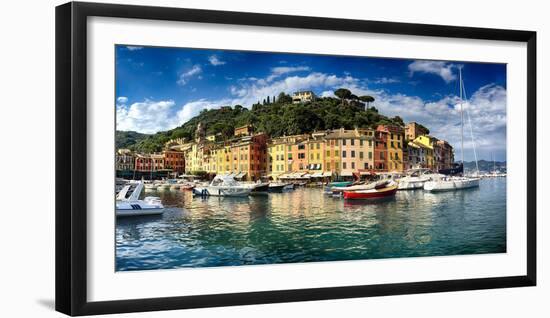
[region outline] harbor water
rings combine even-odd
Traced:
[[[265,194],[241,198],[221,197],[196,198],[188,191],[169,191],[146,194],[160,196],[167,209],[162,216],[118,218],[116,226],[116,270],[119,271],[284,263],[330,261],[492,253],[506,253],[506,178],[481,179],[479,188],[437,193],[431,193],[419,190],[397,192],[395,198],[372,202],[361,200],[351,201],[324,195],[321,188],[299,188],[291,192]]]

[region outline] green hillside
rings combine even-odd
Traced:
[[[374,106],[365,111],[365,103],[361,102],[358,98],[340,99],[330,97],[318,99],[312,102],[293,104],[289,95],[281,93],[274,102],[266,101],[254,104],[250,110],[240,105],[222,107],[218,109],[204,110],[197,116],[178,127],[170,130],[150,135],[144,135],[134,138],[135,142],[131,143],[127,132],[117,131],[117,141],[120,139],[126,141],[119,144],[137,151],[144,152],[152,152],[161,150],[165,142],[174,138],[180,138],[193,139],[197,125],[201,123],[205,127],[207,135],[218,134],[220,139],[232,138],[235,127],[249,124],[254,126],[255,130],[265,132],[272,137],[305,133],[309,133],[315,130],[335,129],[343,127],[347,129],[373,127],[379,124],[392,124],[403,125],[402,119],[398,116],[390,118],[378,113],[378,111]],[[124,139],[118,136],[125,135]]]
[[[123,148],[127,148],[132,146],[144,139],[148,137],[149,135],[144,134],[133,131],[116,131],[115,138],[115,145],[117,149]]]

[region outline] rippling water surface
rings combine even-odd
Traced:
[[[149,194],[160,196],[167,209],[163,216],[123,218],[117,219],[116,234],[116,267],[118,271],[135,270],[301,262],[345,260],[506,252],[506,178],[482,179],[480,188],[431,194],[420,190],[398,192],[394,199],[375,202],[349,201],[324,195],[320,188],[301,188],[291,192],[239,198],[193,198],[190,192],[164,192]]]

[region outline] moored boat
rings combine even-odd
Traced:
[[[477,187],[479,186],[479,178],[461,177],[442,177],[442,178],[429,181],[424,184],[424,190],[431,191],[431,192],[446,191],[465,189]]]
[[[220,196],[237,197],[248,196],[255,187],[248,185],[244,185],[240,183],[230,176],[216,176],[209,185],[202,188],[195,188],[194,191],[201,195]]]
[[[417,169],[412,169],[407,171],[405,177],[398,179],[398,190],[406,190],[423,189],[425,182],[429,181],[441,175],[434,173],[429,169],[422,168]]]
[[[286,185],[287,184],[281,183],[277,183],[273,182],[275,183],[269,183],[268,188],[268,192],[283,192],[283,190]]]
[[[352,191],[344,191],[344,199],[375,199],[386,198],[395,196],[398,187],[397,183],[393,181],[389,181],[387,184],[382,187],[377,186],[373,189]]]
[[[116,217],[134,216],[161,215],[164,211],[164,207],[160,199],[161,198],[149,196],[140,201],[139,197],[144,187],[143,182],[138,182],[130,196],[127,199],[126,196],[132,186],[131,184],[125,186],[118,195],[116,199]]]
[[[351,181],[335,181],[330,183],[329,186],[334,187],[346,187],[352,185],[353,182]]]

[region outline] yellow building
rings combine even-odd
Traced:
[[[212,150],[212,156],[214,163],[212,169],[214,173],[219,174],[228,174],[232,172],[232,164],[231,147],[224,144],[219,144],[216,148]]]
[[[307,169],[309,173],[318,177],[322,176],[325,169],[325,142],[324,138],[327,132],[315,132],[311,134],[311,138],[305,143],[307,144],[308,156]]]
[[[413,140],[414,143],[420,146],[424,149],[425,163],[424,167],[429,168],[431,169],[436,168],[434,152],[434,142],[435,138],[432,137],[427,135],[422,135]]]
[[[275,180],[276,179],[287,171],[287,137],[279,137],[271,140],[267,147],[268,149],[268,176]]]
[[[391,171],[403,172],[405,167],[404,162],[404,154],[403,150],[405,141],[405,132],[403,128],[398,126],[392,125],[379,125],[377,129],[381,131],[385,131],[387,136],[387,150],[388,154],[387,163],[388,170]]]

